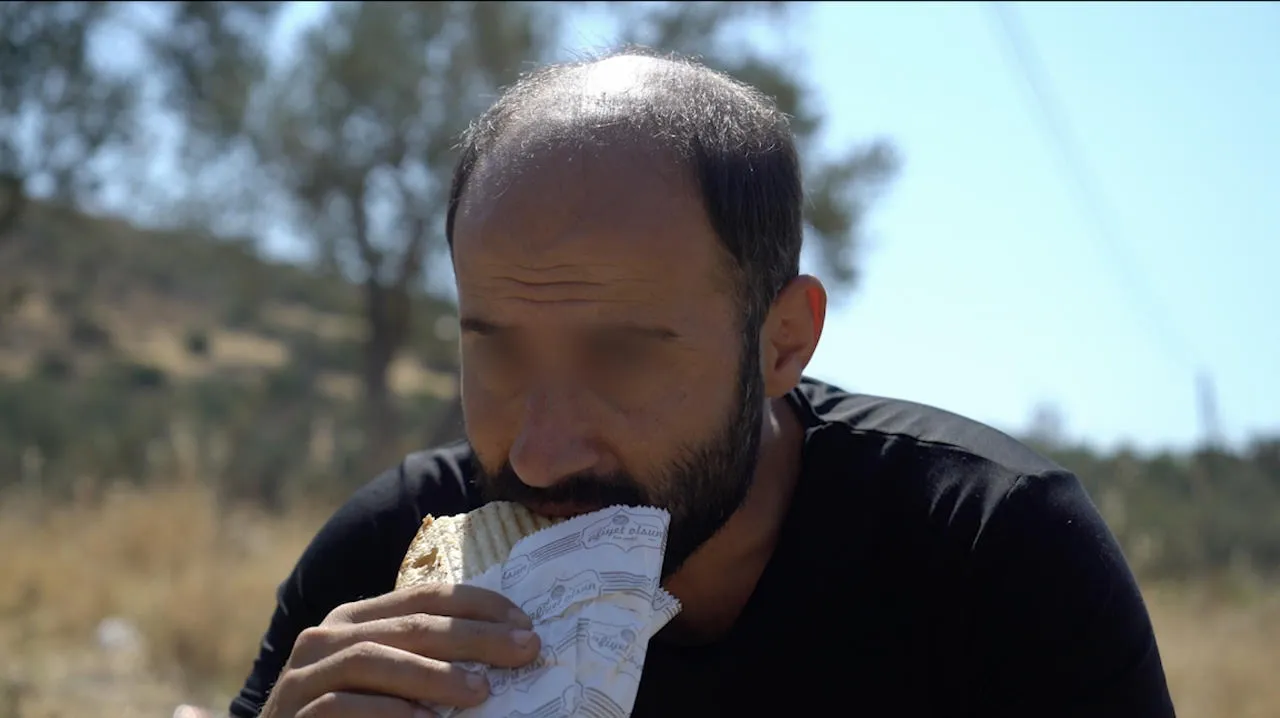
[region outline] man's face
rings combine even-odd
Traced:
[[[662,154],[624,145],[578,151],[546,145],[529,159],[488,162],[472,177],[455,220],[454,254],[462,327],[462,390],[467,432],[482,469],[477,481],[488,499],[518,501],[546,515],[572,515],[619,503],[655,505],[669,510],[671,521],[664,575],[674,572],[741,504],[754,474],[764,402],[758,336],[743,336],[743,317],[726,268],[728,261],[704,213],[696,188]]]

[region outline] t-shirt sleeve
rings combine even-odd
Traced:
[[[1153,628],[1139,588],[1115,538],[1076,477],[1063,471],[1018,478],[979,536],[974,549],[974,584],[978,593],[976,635],[981,667],[976,687],[979,716],[1173,718],[1174,713]]]
[[[274,611],[248,678],[228,709],[231,718],[257,718],[301,631],[321,623],[336,606],[392,591],[399,564],[408,545],[420,524],[424,502],[434,513],[443,514],[465,510],[463,492],[407,461],[400,467],[382,474],[356,492],[322,527],[304,551],[291,573],[278,587]]]

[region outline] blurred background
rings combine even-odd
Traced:
[[[1081,476],[1141,578],[1181,716],[1280,716],[1280,383],[1280,71],[1280,7],[1275,3],[553,3],[3,2],[0,21],[0,716],[168,716],[183,702],[222,710],[248,671],[280,582],[320,523],[356,487],[409,451],[462,435],[455,383],[457,326],[442,222],[457,133],[523,69],[631,41],[690,53],[767,91],[794,117],[809,188],[807,268],[828,282],[835,300],[811,374],[853,390],[926,402],[985,421],[1029,441]]]

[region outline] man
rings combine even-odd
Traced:
[[[488,696],[485,678],[454,666],[463,660],[514,668],[532,660],[540,647],[527,618],[502,596],[466,587],[431,587],[391,593],[400,561],[423,516],[462,513],[490,500],[514,500],[546,515],[569,516],[617,503],[660,505],[672,515],[663,583],[684,605],[681,614],[651,642],[634,716],[843,714],[909,716],[1173,716],[1149,615],[1119,548],[1075,477],[992,428],[921,405],[851,394],[801,376],[822,334],[826,297],[819,280],[799,273],[803,198],[796,152],[784,116],[761,94],[692,62],[631,52],[537,71],[513,87],[467,133],[454,180],[446,225],[458,286],[466,443],[417,454],[361,489],[322,529],[280,589],[278,606],[233,716],[427,716],[423,705],[477,706]],[[922,351],[946,355],[922,333]]]

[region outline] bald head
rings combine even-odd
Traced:
[[[788,133],[786,121],[766,97],[728,77],[687,61],[643,54],[616,54],[591,62],[549,67],[514,86],[495,106],[492,121],[505,127],[495,141],[495,148],[525,144],[534,137],[556,138],[584,143],[590,141],[655,143],[686,157],[699,133],[699,119],[710,125],[710,111],[722,110],[717,120],[738,125],[721,129],[739,134],[744,150],[750,151],[749,138]]]
[[[800,168],[787,118],[759,91],[691,60],[630,49],[587,61],[546,66],[523,77],[465,132],[451,190],[446,229],[452,247],[454,220],[468,187],[478,177],[506,177],[517,182],[522,167],[565,155],[563,150],[583,151],[621,149],[664,158],[698,197],[731,263],[748,322],[758,323],[781,288],[798,274],[803,228]]]

